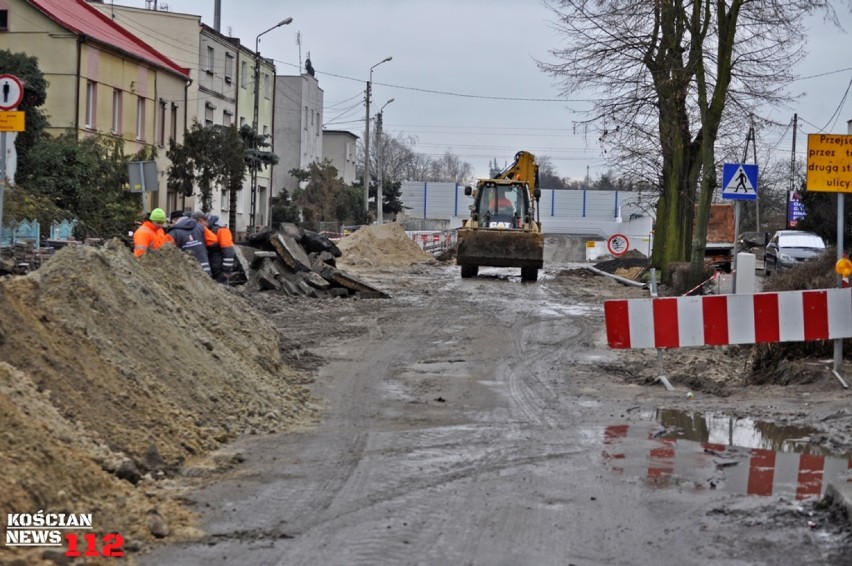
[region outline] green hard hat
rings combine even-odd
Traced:
[[[149,218],[151,222],[162,223],[166,222],[167,217],[163,209],[159,208],[156,208],[151,211]]]

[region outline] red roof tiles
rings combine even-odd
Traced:
[[[190,69],[181,67],[149,45],[113,21],[109,17],[90,5],[84,0],[26,0],[33,6],[41,11],[61,26],[76,34],[89,37],[100,43],[111,46],[130,55],[175,73],[189,77]]]

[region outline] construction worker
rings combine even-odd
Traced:
[[[164,225],[166,221],[166,213],[160,208],[154,208],[143,223],[133,234],[134,250],[134,255],[137,257],[141,256],[149,250],[154,250],[158,249],[167,243],[174,243],[173,238],[164,232]]]
[[[496,210],[498,214],[506,214],[512,216],[514,209],[512,202],[508,197],[506,188],[498,187],[496,196],[492,191],[489,203],[489,210],[493,211]]]
[[[176,223],[170,228],[169,235],[173,238],[175,243],[180,249],[192,252],[206,274],[211,275],[211,272],[207,247],[210,240],[207,236],[208,229],[195,218],[185,216],[178,219]],[[215,238],[211,232],[210,237]]]
[[[229,228],[218,224],[219,216],[211,215],[208,220],[208,228],[217,237],[217,247],[210,255],[211,268],[214,279],[219,282],[225,283],[229,280],[234,267],[236,255],[233,242],[233,237]]]

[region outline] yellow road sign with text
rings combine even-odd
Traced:
[[[11,132],[9,131],[20,132],[25,131],[25,111],[0,111],[0,132]]]
[[[807,183],[807,191],[852,193],[852,135],[826,134],[808,134]]]

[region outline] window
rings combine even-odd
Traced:
[[[241,187],[237,192],[237,208],[236,212],[241,215],[244,211],[243,195],[244,191]]]
[[[248,79],[248,67],[247,62],[243,61],[240,67],[240,84],[243,89],[247,88],[249,80]]]
[[[224,110],[223,113],[223,125],[227,127],[231,126],[233,122],[233,113],[228,110]]]
[[[157,122],[157,142],[160,147],[164,147],[165,143],[166,113],[166,101],[160,98],[159,103]]]
[[[177,139],[178,112],[178,106],[172,103],[171,107],[170,128],[170,139],[176,141]]]
[[[138,97],[137,100],[136,131],[136,140],[145,140],[145,99],[142,97]]]
[[[122,126],[121,124],[122,104],[122,94],[120,90],[115,89],[113,92],[113,99],[112,122],[111,132],[116,135],[120,135]]]
[[[316,136],[319,136],[321,132],[321,121],[320,114],[318,111],[316,114]]]
[[[215,54],[213,46],[207,46],[206,53],[207,57],[205,63],[205,69],[208,74],[213,74],[214,70],[214,60]]]
[[[85,119],[85,127],[91,129],[95,129],[95,118],[96,96],[96,87],[95,83],[91,81],[87,81],[86,86],[86,96]]]
[[[262,133],[264,137],[268,136],[268,125],[264,125],[262,131]]]
[[[225,75],[224,77],[226,82],[230,83],[232,80],[234,64],[234,56],[230,52],[226,52],[225,57]]]
[[[240,130],[246,124],[246,120],[245,117],[241,116],[239,120]]]
[[[204,126],[207,127],[214,125],[214,116],[215,106],[209,103],[205,103],[205,107]]]
[[[271,88],[270,77],[268,74],[264,74],[263,78],[264,80],[263,85],[264,99],[270,99],[271,95]]]
[[[0,12],[0,31],[8,31],[8,9],[2,9]]]
[[[307,132],[308,126],[308,115],[309,111],[307,106],[305,106],[304,109],[304,128]]]

